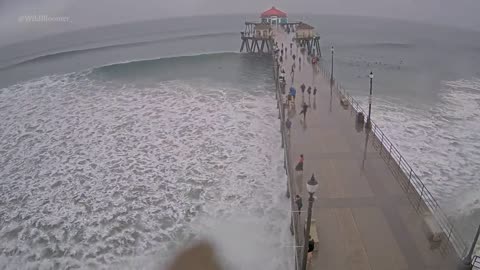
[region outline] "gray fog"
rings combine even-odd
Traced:
[[[384,17],[448,25],[476,30],[480,28],[480,1],[476,0],[331,0],[219,0],[178,0],[172,1],[156,0],[13,0],[0,0],[0,45],[27,39],[33,39],[46,34],[71,30],[81,28],[120,23],[183,16],[222,14],[257,14],[273,5],[291,14],[329,14]],[[68,22],[23,22],[21,16],[29,16],[68,17]]]

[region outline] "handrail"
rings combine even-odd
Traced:
[[[422,202],[423,202],[436,219],[445,234],[459,256],[463,258],[466,254],[468,247],[466,243],[460,235],[454,226],[449,220],[447,215],[443,211],[426,186],[408,163],[394,144],[390,140],[375,122],[371,120],[371,130],[380,143],[380,154],[384,151],[389,154],[388,161],[392,159],[394,160],[407,179],[409,184],[407,194],[410,190],[410,186],[414,187],[415,191],[419,194],[418,201],[416,201],[418,210]],[[367,115],[358,102],[333,78],[332,87],[336,92],[339,97],[347,99],[349,103],[355,112],[356,113],[362,112],[365,117]],[[322,73],[326,79],[330,80],[331,76],[330,73],[319,64]]]
[[[475,255],[472,260],[472,265],[473,269],[480,269],[480,257],[476,255]]]
[[[276,87],[277,103],[279,109],[280,121],[280,127],[284,149],[285,167],[286,172],[288,179],[288,186],[290,194],[290,200],[292,213],[291,218],[291,224],[293,231],[295,242],[295,269],[300,270],[303,257],[301,256],[304,246],[304,231],[300,230],[302,223],[300,218],[296,218],[298,216],[293,212],[296,208],[295,201],[296,188],[295,190],[293,183],[295,183],[294,177],[294,173],[291,172],[291,159],[289,154],[290,144],[289,137],[286,133],[285,126],[285,116],[282,112],[284,111],[283,96],[279,84],[278,75],[278,71],[276,67],[276,63],[275,59],[274,54],[272,54],[274,66],[273,65],[275,83]]]

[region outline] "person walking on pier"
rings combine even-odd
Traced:
[[[311,97],[311,86],[309,86],[307,90],[308,95],[309,97],[309,101]]]
[[[289,118],[287,118],[285,125],[286,125],[287,131],[287,135],[290,136],[290,132],[292,123],[291,122]]]
[[[303,172],[303,168],[304,158],[303,154],[301,154],[300,157],[299,161],[296,166],[295,169],[298,172]]]
[[[317,88],[315,87],[314,86],[313,93],[315,99],[315,97],[317,92]]]
[[[305,89],[306,88],[305,84],[301,83],[303,84],[299,87],[301,87],[302,95],[304,95]]]
[[[298,60],[299,58],[299,67],[301,64],[301,57],[299,56]]]
[[[286,78],[285,70],[282,68],[280,73],[279,78],[281,82],[285,82]]]
[[[300,216],[300,212],[303,205],[302,198],[297,194],[295,197],[295,203],[297,206],[298,213]]]
[[[290,89],[289,95],[292,97],[293,102],[293,106],[295,106],[295,105],[296,89],[292,86]]]
[[[293,59],[294,62],[296,59],[296,55],[294,53],[292,57]]]
[[[314,249],[315,249],[315,243],[310,234],[309,236],[308,247],[307,260],[307,264],[310,265],[311,263],[312,258]]]
[[[301,114],[305,115],[304,116],[303,121],[305,124],[306,118],[306,117],[308,106],[304,101],[302,105],[302,109],[300,113]]]

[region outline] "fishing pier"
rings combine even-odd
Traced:
[[[274,8],[263,13],[259,23],[246,23],[246,30],[242,34],[241,51],[252,53],[270,53],[274,61],[273,70],[276,83],[276,93],[287,178],[287,192],[291,205],[291,231],[294,238],[295,269],[341,270],[350,269],[380,270],[411,269],[471,269],[472,252],[421,180],[393,144],[373,120],[366,125],[366,114],[355,99],[319,64],[312,64],[312,59],[321,57],[320,37],[311,26],[302,22],[288,23],[285,13]],[[315,247],[311,262],[307,264],[306,255],[307,243],[306,238],[308,234],[314,239]],[[287,97],[290,87],[297,89],[295,104],[288,104]],[[299,91],[302,84],[318,90],[315,95]],[[301,154],[305,159],[302,172],[294,170]],[[303,199],[303,207],[299,210],[295,202],[296,194]],[[304,102],[308,108],[305,121],[300,113]],[[280,80],[281,69],[285,70],[285,81]],[[287,118],[292,123],[289,131],[286,127]],[[287,48],[287,52],[279,53],[282,48]],[[303,59],[299,64],[298,57]]]

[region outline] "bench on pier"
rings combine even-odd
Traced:
[[[317,251],[318,249],[319,240],[316,227],[316,221],[317,220],[313,219],[311,221],[310,231],[310,235],[314,241],[314,251]],[[305,229],[306,231],[307,220],[305,220]],[[308,239],[307,240],[308,242]]]
[[[431,241],[435,242],[439,242],[445,237],[445,233],[437,222],[432,214],[426,214],[423,219],[424,223],[425,227],[424,225],[427,234],[427,238]]]

